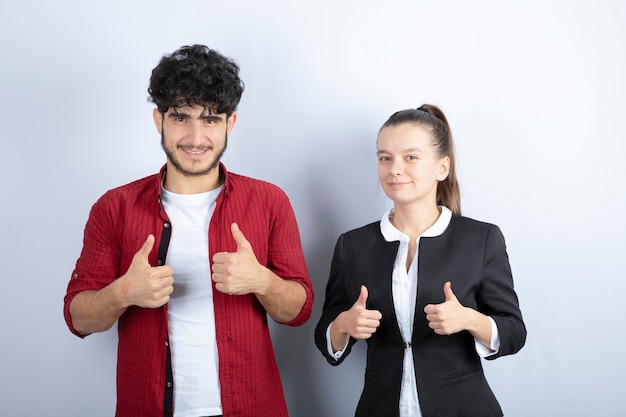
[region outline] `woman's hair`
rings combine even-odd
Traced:
[[[218,114],[225,113],[228,117],[236,110],[244,89],[244,83],[239,77],[239,67],[234,61],[203,45],[182,46],[170,55],[164,55],[157,66],[153,69],[148,90],[150,96],[148,100],[155,103],[160,113],[165,113],[171,107],[175,108],[187,105],[200,105],[211,110],[214,105]]]
[[[460,190],[456,175],[454,145],[452,136],[448,121],[441,109],[434,105],[428,104],[424,104],[416,109],[410,109],[399,111],[391,115],[387,121],[383,124],[380,130],[385,128],[399,125],[407,123],[421,126],[427,130],[430,134],[432,144],[435,149],[436,155],[440,158],[449,157],[450,161],[449,173],[446,179],[439,182],[437,189],[437,204],[448,207],[455,215],[461,215]]]

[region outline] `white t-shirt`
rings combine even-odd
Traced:
[[[196,417],[202,415],[222,415],[218,369],[218,355],[216,341],[211,274],[208,244],[208,228],[221,187],[209,192],[197,194],[178,194],[162,189],[162,200],[163,206],[171,222],[172,232],[166,262],[173,269],[174,289],[168,304],[169,334],[174,385],[174,417]]]

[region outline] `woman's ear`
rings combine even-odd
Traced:
[[[439,181],[443,181],[448,177],[450,168],[450,158],[451,157],[447,156],[445,157],[440,159],[439,164],[439,172],[438,179]]]

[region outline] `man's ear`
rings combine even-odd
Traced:
[[[229,137],[234,126],[237,119],[237,114],[235,111],[228,117],[227,122],[227,133]]]
[[[160,135],[162,135],[162,129],[163,119],[164,115],[157,109],[159,108],[154,108],[153,113],[153,117],[155,124],[156,128]]]

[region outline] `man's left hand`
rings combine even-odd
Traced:
[[[267,283],[265,279],[264,269],[259,263],[252,249],[251,245],[242,232],[236,223],[231,223],[231,231],[237,246],[236,252],[218,252],[213,256],[212,275],[212,279],[216,284],[216,288],[221,292],[233,295],[241,295],[253,293],[257,293],[262,294]]]

